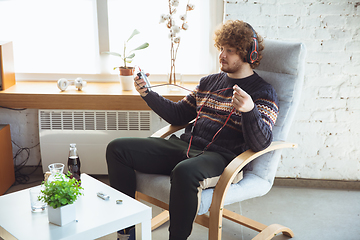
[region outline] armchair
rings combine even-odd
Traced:
[[[296,147],[298,145],[284,142],[287,136],[299,102],[304,76],[304,70],[306,50],[302,43],[297,43],[274,40],[264,40],[265,48],[260,66],[255,70],[262,78],[273,86],[278,94],[280,111],[273,131],[274,140],[270,146],[264,150],[259,152],[247,151],[234,158],[224,170],[215,188],[209,188],[202,191],[199,209],[195,222],[209,228],[208,238],[212,240],[221,239],[222,219],[224,217],[259,232],[255,239],[270,239],[280,232],[289,237],[293,237],[293,233],[290,229],[278,224],[268,226],[225,209],[224,206],[244,200],[262,196],[269,192],[273,184],[282,149]],[[170,187],[170,176],[147,174],[137,172],[137,189],[136,198],[144,200],[166,210],[152,219],[152,230],[169,220],[168,208]],[[156,132],[153,136],[164,138],[186,126],[174,126],[170,125]],[[236,183],[232,183],[234,179],[243,169],[243,179]],[[209,215],[205,214],[209,211]]]

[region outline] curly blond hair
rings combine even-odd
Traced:
[[[244,62],[247,62],[247,55],[253,43],[253,32],[251,28],[247,23],[239,20],[228,20],[218,28],[215,32],[214,38],[215,42],[214,46],[219,50],[223,46],[227,45],[231,47],[236,48],[237,53]],[[254,63],[250,63],[251,68],[254,69],[259,65],[262,58],[262,54],[260,53],[264,50],[263,38],[256,33],[258,44],[258,59]]]

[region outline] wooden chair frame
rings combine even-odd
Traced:
[[[252,150],[248,150],[234,158],[228,165],[220,177],[214,191],[211,205],[209,210],[210,214],[197,215],[195,222],[210,229],[209,230],[208,239],[211,240],[221,240],[222,228],[222,218],[224,217],[230,220],[259,232],[252,240],[265,240],[273,238],[277,234],[281,232],[286,236],[292,238],[294,235],[291,229],[278,224],[273,224],[268,226],[228,210],[224,208],[224,202],[228,189],[236,175],[250,162],[265,153],[279,149],[288,148],[296,148],[297,144],[282,142],[272,142],[270,146],[263,150],[258,152],[253,152]],[[166,210],[161,213],[152,219],[151,225],[153,230],[160,226],[164,223],[169,220],[169,205],[159,200],[140,192],[136,192],[136,199],[146,201],[159,207]],[[164,138],[187,126],[188,125],[180,126],[169,125],[155,132],[151,137],[157,137]]]

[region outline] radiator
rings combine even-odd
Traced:
[[[64,163],[67,167],[67,163],[70,143],[76,143],[81,163],[81,172],[92,174],[108,174],[107,167],[105,158],[106,146],[113,139],[121,137],[147,137],[151,135],[152,131],[152,126],[151,111],[108,111],[86,110],[39,110],[39,129],[40,147],[43,172],[48,171],[48,166],[52,163]],[[68,171],[66,166],[64,172]]]

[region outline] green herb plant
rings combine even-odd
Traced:
[[[84,194],[80,191],[84,189],[80,185],[79,181],[74,178],[70,178],[70,172],[66,175],[59,176],[61,180],[56,180],[51,182],[45,181],[41,184],[45,187],[40,191],[44,194],[40,196],[37,198],[55,209],[66,205],[74,203],[80,195]]]
[[[134,49],[127,53],[126,50],[127,43],[136,35],[140,33],[137,29],[134,29],[131,35],[128,39],[128,40],[124,42],[124,45],[123,54],[122,54],[115,52],[104,52],[102,53],[108,54],[119,57],[122,59],[124,64],[123,66],[126,70],[127,67],[126,63],[130,63],[132,62],[134,57],[135,57],[135,53],[132,53],[135,51],[144,49],[148,47],[149,45],[150,44],[146,42]],[[114,69],[118,68],[119,67],[114,67]]]

